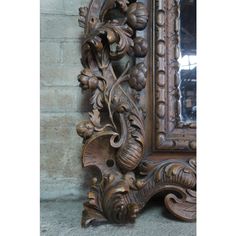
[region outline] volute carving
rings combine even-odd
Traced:
[[[81,121],[76,128],[78,133],[84,140],[84,147],[82,157],[83,167],[96,167],[98,174],[92,181],[92,185],[88,195],[88,201],[84,205],[82,225],[86,226],[98,222],[126,223],[133,222],[138,213],[152,196],[164,191],[170,192],[165,196],[165,206],[177,217],[184,220],[193,220],[196,214],[195,203],[196,167],[194,159],[188,161],[170,160],[160,162],[147,160],[144,157],[145,126],[144,128],[145,112],[139,101],[140,94],[146,85],[147,75],[147,66],[144,59],[148,51],[148,44],[145,38],[136,35],[137,31],[144,30],[147,25],[149,16],[146,6],[140,2],[121,0],[92,0],[88,8],[80,8],[80,25],[85,28],[85,36],[82,46],[82,57],[81,61],[84,67],[78,78],[82,90],[89,90],[91,94],[90,102],[93,108],[89,114],[89,120]],[[128,56],[129,59],[121,74],[114,70],[114,62]],[[133,63],[133,58],[140,58],[138,63]]]

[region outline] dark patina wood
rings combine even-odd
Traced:
[[[120,224],[133,222],[139,212],[154,195],[162,192],[166,193],[164,203],[168,210],[179,219],[189,221],[194,220],[196,216],[196,166],[194,150],[195,146],[195,124],[184,125],[179,122],[173,122],[173,118],[177,120],[175,111],[178,107],[177,92],[176,72],[178,65],[171,69],[168,60],[177,61],[176,53],[178,38],[178,30],[174,28],[178,19],[178,2],[174,0],[151,2],[145,3],[122,0],[92,0],[89,7],[80,8],[80,23],[85,29],[85,38],[82,45],[82,62],[84,69],[78,77],[81,89],[91,91],[91,97],[90,102],[92,106],[89,120],[80,122],[77,126],[77,132],[84,140],[84,147],[82,157],[83,167],[96,167],[97,175],[93,178],[91,188],[88,194],[88,201],[84,205],[82,225],[87,226],[94,223],[107,221]],[[121,72],[117,73],[114,68],[114,62],[118,62],[128,55],[130,59]],[[182,150],[186,153],[173,153],[173,150]],[[166,86],[172,89],[170,93]],[[173,38],[168,38],[171,33]]]
[[[153,150],[194,151],[196,148],[196,122],[182,123],[179,117],[180,110],[179,93],[179,86],[180,80],[178,71],[179,67],[178,59],[180,50],[179,45],[180,38],[179,34],[180,28],[179,20],[180,12],[179,0],[158,0],[155,4],[155,15],[156,17],[154,27],[154,32],[153,36],[155,44],[152,51],[154,55],[154,69],[153,78],[156,80],[154,85],[155,91],[154,104],[155,124],[154,135],[155,141],[153,146]]]

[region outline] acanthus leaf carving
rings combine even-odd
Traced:
[[[171,191],[178,192],[178,196],[171,194],[166,195],[165,202],[166,207],[177,217],[184,220],[192,220],[195,216],[191,213],[186,213],[191,204],[194,206],[196,178],[195,166],[193,159],[188,162],[183,161],[171,160],[160,162],[153,162],[144,159],[145,126],[144,128],[145,109],[140,104],[140,92],[145,89],[147,76],[147,68],[143,59],[146,55],[148,49],[146,40],[135,35],[136,30],[142,30],[147,26],[148,12],[144,4],[138,2],[122,0],[92,0],[87,11],[81,9],[81,15],[84,19],[85,31],[86,35],[82,45],[82,63],[84,68],[78,78],[82,90],[90,90],[92,110],[89,114],[89,120],[80,122],[76,127],[78,135],[84,138],[82,161],[84,167],[96,167],[98,177],[93,178],[92,185],[88,195],[88,200],[84,205],[82,223],[84,227],[94,224],[108,221],[119,224],[134,222],[139,212],[150,198],[160,192]],[[112,62],[122,59],[125,55],[139,57],[139,63],[127,63],[121,75],[116,75]],[[112,19],[109,12],[118,8],[123,17]],[[159,55],[165,53],[160,46]],[[107,115],[105,120],[101,114]],[[160,19],[160,24],[164,21]],[[183,196],[180,200],[179,195]],[[165,133],[163,138],[165,142]]]
[[[147,70],[144,63],[140,63],[130,68],[128,62],[127,67],[120,77],[117,78],[111,64],[112,60],[117,60],[121,58],[130,51],[134,44],[132,37],[136,28],[145,27],[147,19],[147,11],[144,5],[139,3],[133,3],[127,6],[127,21],[109,20],[104,23],[101,21],[96,24],[84,41],[82,47],[82,60],[85,68],[81,73],[78,78],[80,85],[83,89],[89,89],[94,92],[90,100],[94,110],[90,113],[90,123],[86,123],[87,126],[91,126],[91,122],[97,129],[100,124],[100,120],[94,114],[104,108],[109,112],[110,124],[104,125],[118,134],[111,136],[110,144],[114,147],[118,149],[116,155],[116,163],[124,173],[125,172],[133,170],[137,167],[143,156],[144,142],[143,117],[139,115],[143,112],[128,93],[124,90],[123,83],[128,83],[132,89],[139,91],[145,88],[146,82]],[[88,127],[90,128],[86,135],[86,139],[92,135],[92,127]],[[85,134],[83,126],[80,132],[80,126],[77,127],[78,134]],[[138,44],[144,47],[145,42],[139,39],[139,43],[136,42],[136,48]],[[114,43],[116,44],[116,48],[111,48]],[[133,16],[136,19],[130,23]],[[132,18],[128,18],[129,14],[131,14]]]
[[[151,197],[161,192],[173,191],[179,194],[169,193],[165,196],[164,202],[168,210],[177,217],[183,220],[190,221],[194,220],[196,216],[196,168],[190,164],[195,160],[190,160],[187,162],[172,160],[160,162],[142,161],[140,165],[137,169],[139,176],[137,178],[133,172],[129,172],[125,174],[121,174],[113,169],[113,174],[108,174],[102,178],[101,182],[94,182],[88,195],[89,200],[85,205],[86,217],[92,219],[83,226],[89,226],[92,222],[94,215],[102,215],[98,217],[98,223],[102,217],[103,222],[109,221],[113,223],[121,224],[126,223],[133,223],[137,215]],[[186,172],[186,176],[182,174]]]

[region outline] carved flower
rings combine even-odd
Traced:
[[[147,42],[144,38],[140,37],[136,37],[133,41],[134,41],[134,48],[133,46],[134,53],[136,57],[145,57],[147,53],[147,50],[148,46]]]
[[[92,136],[92,135],[94,132],[94,126],[91,121],[83,121],[79,123],[76,127],[77,134],[85,139],[87,139]]]
[[[98,84],[98,80],[97,77],[96,77],[92,74],[90,69],[86,68],[85,68],[78,77],[78,81],[80,82],[80,87],[84,90],[88,89],[92,89],[92,90],[96,89]]]
[[[145,88],[146,83],[147,69],[144,63],[140,63],[133,67],[130,73],[130,77],[128,81],[131,88],[136,89],[134,90],[140,91],[144,88]]]
[[[148,20],[148,12],[144,4],[139,2],[137,3],[133,3],[129,5],[127,12],[127,23],[133,28],[137,30],[141,30],[145,28]]]

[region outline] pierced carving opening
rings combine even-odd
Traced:
[[[110,159],[106,161],[106,165],[109,167],[113,167],[114,165],[114,161]]]
[[[119,21],[123,21],[125,16],[124,12],[119,8],[121,7],[116,6],[116,7],[111,9],[106,12],[105,11],[104,21],[106,22],[110,20],[114,20],[115,19]]]

